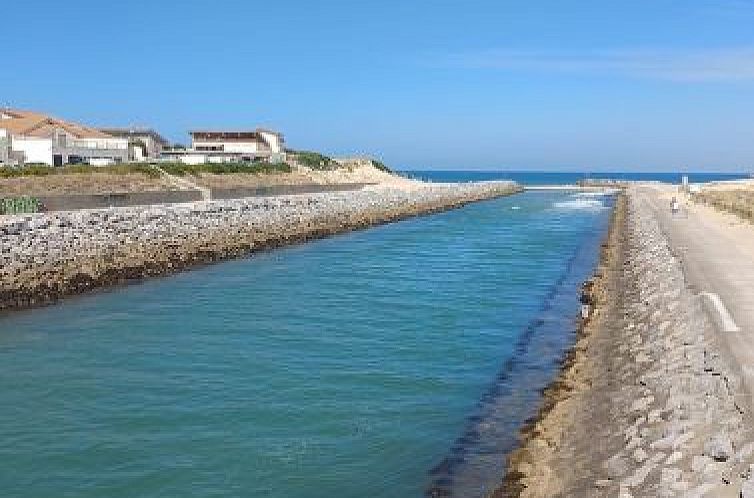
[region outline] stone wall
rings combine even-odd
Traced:
[[[115,207],[144,206],[154,204],[168,204],[202,201],[201,192],[193,190],[182,190],[166,191],[131,192],[99,194],[80,194],[50,195],[37,197],[46,211],[65,211],[85,209],[95,209]],[[363,183],[339,184],[324,185],[314,184],[280,185],[240,188],[220,188],[212,189],[212,199],[235,199],[247,197],[269,196],[357,190],[367,185]]]
[[[38,197],[45,211],[65,211],[85,209],[96,209],[114,207],[123,207],[156,204],[195,202],[201,200],[201,192],[185,190],[183,191],[165,191],[95,194],[52,195]]]
[[[358,190],[368,185],[364,183],[350,183],[346,184],[305,184],[283,185],[264,186],[243,188],[214,188],[211,190],[213,199],[234,199],[248,197],[318,193],[327,192],[336,192]]]

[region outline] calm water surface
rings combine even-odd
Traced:
[[[537,391],[554,373],[556,360],[572,338],[578,283],[592,271],[608,218],[607,199],[578,198],[568,193],[527,193],[346,235],[71,300],[57,306],[0,317],[0,495],[18,497],[165,497],[420,497],[431,489],[471,497],[493,484],[519,424],[536,407]]]

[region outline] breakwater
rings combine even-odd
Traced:
[[[548,389],[540,416],[527,427],[523,445],[511,456],[506,483],[493,497],[611,496],[752,496],[752,463],[754,459],[754,435],[751,430],[751,413],[738,370],[729,362],[719,338],[704,309],[703,298],[686,285],[683,269],[647,200],[630,187],[619,206],[600,270],[588,290],[584,301],[595,305],[591,319],[585,324],[558,380]]]
[[[518,191],[520,187],[510,181],[416,186],[410,189],[374,187],[351,192],[339,192],[150,206],[135,208],[119,208],[5,217],[0,220],[0,310],[16,309],[51,303],[65,296],[89,291],[97,288],[170,273],[198,265],[240,256],[264,249],[295,243],[419,215],[455,208],[471,202],[507,195]]]

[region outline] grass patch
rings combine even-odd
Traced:
[[[0,178],[35,177],[86,174],[111,174],[120,175],[139,174],[158,179],[162,174],[147,163],[129,163],[100,167],[82,164],[59,167],[54,167],[43,164],[27,164],[22,167],[0,167]],[[178,163],[163,163],[158,166],[171,175],[183,176],[188,174],[197,176],[203,173],[216,174],[230,174],[234,173],[255,174],[291,173],[292,169],[287,163],[274,164],[259,162],[251,163],[233,163],[189,165]]]
[[[303,166],[316,170],[332,170],[337,169],[340,165],[331,158],[320,153],[309,151],[294,151],[296,161]]]
[[[44,164],[27,164],[21,167],[0,167],[0,178],[32,177],[87,174],[114,174],[118,175],[141,174],[151,177],[158,177],[161,175],[147,164],[139,163],[127,164],[120,164],[100,167],[82,164],[74,165],[68,165],[60,167],[54,167]]]
[[[274,164],[263,162],[254,162],[250,163],[211,163],[195,165],[189,165],[181,163],[175,163],[159,164],[160,168],[172,175],[181,176],[190,175],[199,177],[202,173],[219,175],[226,174],[275,174],[290,173],[292,170],[291,166],[286,163],[280,163]]]

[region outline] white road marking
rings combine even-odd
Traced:
[[[750,377],[754,377],[754,367],[752,367],[748,365],[742,365],[742,370],[745,375]]]
[[[739,332],[740,330],[722,301],[718,295],[710,292],[704,292],[700,294],[709,299],[715,307],[721,319],[724,332]]]

